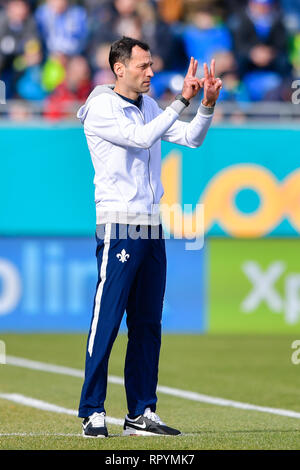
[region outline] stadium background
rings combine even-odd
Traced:
[[[96,280],[96,260],[94,252],[95,211],[93,193],[93,170],[82,127],[76,120],[76,111],[94,86],[114,81],[107,63],[108,44],[122,34],[145,39],[153,51],[155,73],[151,94],[163,107],[179,92],[190,54],[199,59],[200,65],[216,56],[218,73],[224,84],[212,126],[201,149],[189,149],[166,143],[162,143],[163,157],[162,178],[165,189],[164,203],[181,205],[184,220],[193,216],[197,204],[204,204],[204,247],[200,250],[186,250],[186,240],[174,237],[173,226],[167,226],[168,280],[163,316],[163,333],[198,335],[202,337],[219,334],[225,346],[244,335],[270,335],[270,351],[277,343],[274,335],[290,335],[285,352],[289,361],[291,339],[296,339],[300,332],[300,263],[298,254],[300,225],[300,177],[298,159],[299,123],[298,84],[300,61],[300,1],[257,1],[250,16],[248,1],[134,0],[68,2],[64,0],[32,1],[0,1],[0,79],[5,85],[5,96],[0,105],[0,338],[5,338],[8,355],[18,349],[16,340],[7,333],[18,333],[26,354],[27,341],[21,333],[87,333]],[[200,96],[183,115],[183,119],[190,120],[197,108]],[[127,332],[123,321],[121,331]]]

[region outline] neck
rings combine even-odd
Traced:
[[[140,93],[129,89],[125,86],[121,84],[117,81],[115,86],[114,91],[115,92],[134,101],[137,100],[140,94]]]

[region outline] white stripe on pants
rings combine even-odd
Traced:
[[[100,309],[101,305],[101,301],[103,290],[104,285],[106,280],[106,271],[108,259],[108,254],[110,245],[111,229],[111,223],[107,223],[105,226],[104,247],[101,265],[100,272],[100,276],[101,280],[98,286],[97,292],[96,293],[94,310],[93,314],[93,318],[90,335],[88,349],[90,356],[92,356],[94,342],[99,316]]]

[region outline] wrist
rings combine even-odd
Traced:
[[[176,94],[175,100],[180,100],[186,107],[189,106],[190,102],[189,99],[188,99],[182,94],[178,94],[177,96]]]
[[[202,104],[203,106],[212,108],[215,107],[216,102],[214,101],[210,101],[204,98],[202,101]]]
[[[201,102],[199,107],[199,111],[201,115],[210,116],[212,116],[214,113],[215,107],[213,106],[207,106],[202,103],[204,102]]]

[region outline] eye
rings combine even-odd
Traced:
[[[153,63],[148,63],[150,64],[142,64],[141,63],[140,68],[145,69],[147,69],[149,66],[152,67]]]

